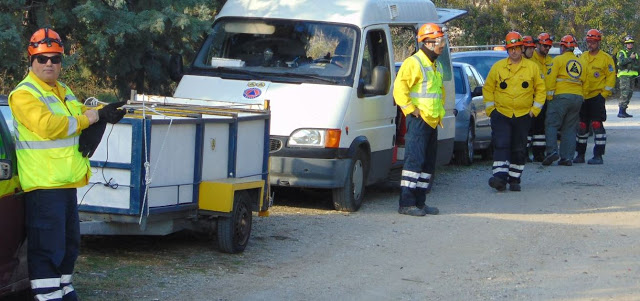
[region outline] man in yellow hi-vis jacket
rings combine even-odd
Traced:
[[[442,66],[435,60],[442,52],[446,42],[444,33],[438,25],[431,23],[427,23],[420,27],[416,39],[423,44],[418,52],[404,61],[395,80],[393,93],[395,101],[406,116],[407,132],[405,136],[405,159],[401,182],[401,193],[399,201],[399,213],[414,216],[423,216],[427,214],[439,214],[438,208],[425,206],[426,194],[430,189],[431,182],[435,169],[437,145],[437,126],[440,125],[445,114],[444,103],[444,90],[442,78]]]
[[[90,110],[77,100],[70,88],[58,81],[62,66],[63,43],[57,32],[47,28],[41,28],[32,35],[28,48],[30,72],[9,95],[9,104],[14,117],[17,161],[20,184],[25,193],[25,205],[28,247],[28,268],[32,292],[36,300],[78,300],[77,295],[72,285],[73,268],[79,252],[80,236],[76,189],[87,185],[91,175],[89,161],[79,150],[79,142],[84,131],[99,122],[117,123],[126,113],[113,105],[97,110]]]
[[[499,191],[504,191],[508,182],[511,191],[521,191],[521,175],[523,171],[527,156],[527,136],[531,122],[531,118],[538,115],[545,102],[545,84],[537,65],[530,60],[523,59],[523,38],[518,32],[509,32],[506,36],[506,45],[508,57],[497,62],[493,65],[488,75],[483,88],[484,101],[487,115],[491,117],[492,141],[494,149],[494,159],[492,171],[493,176],[489,180],[489,185]]]

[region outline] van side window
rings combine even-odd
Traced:
[[[389,58],[388,46],[385,35],[384,30],[372,30],[367,33],[363,55],[362,67],[360,74],[360,82],[366,84],[371,84],[371,73],[374,68],[378,66],[383,66],[391,73]]]
[[[390,32],[392,37],[394,54],[394,62],[403,62],[407,58],[417,52],[417,48],[416,31],[413,27],[401,26],[390,26]]]

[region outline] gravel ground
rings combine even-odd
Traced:
[[[617,119],[617,102],[608,101],[609,120],[605,123],[608,133],[605,165],[542,166],[538,163],[527,164],[523,176],[522,192],[495,192],[486,183],[491,174],[489,161],[478,162],[470,167],[446,166],[438,169],[433,190],[428,197],[427,204],[439,207],[441,214],[437,216],[412,217],[396,214],[398,190],[384,187],[369,187],[362,209],[355,213],[340,213],[330,209],[329,194],[315,191],[278,190],[270,218],[254,216],[251,242],[243,254],[233,255],[219,253],[211,241],[190,233],[161,237],[85,237],[78,265],[75,286],[84,300],[572,300],[640,300],[640,196],[638,150],[640,146],[640,93],[636,92],[629,112],[637,116],[630,119]],[[590,159],[593,141],[590,137],[587,155]]]

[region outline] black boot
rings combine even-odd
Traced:
[[[633,117],[633,116],[627,113],[625,108],[620,107],[619,109],[619,113],[618,113],[617,117],[622,118],[629,118]]]
[[[590,164],[603,164],[603,160],[601,155],[593,155],[595,156],[586,163]]]
[[[583,154],[577,154],[575,158],[573,159],[573,163],[585,163],[585,155]]]

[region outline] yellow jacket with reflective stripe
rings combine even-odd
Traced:
[[[524,59],[524,55],[520,62],[514,65],[509,58],[501,59],[493,65],[488,75],[483,88],[483,93],[486,113],[489,115],[496,109],[502,114],[510,118],[523,116],[531,112],[536,116],[539,114],[545,102],[545,84],[538,67],[533,61]],[[507,85],[504,89],[499,86],[503,82]]]
[[[639,60],[638,54],[633,51],[627,49],[623,49],[618,52],[618,70],[617,77],[624,76],[638,76]],[[636,55],[635,59],[629,58],[634,52]]]
[[[543,56],[539,54],[537,50],[534,50],[531,60],[537,64],[539,68],[541,73],[543,74],[543,78],[546,77],[549,72],[549,70],[553,65],[553,58],[550,57],[552,56],[547,55],[543,57]]]
[[[88,118],[82,114],[86,109],[77,99],[69,88],[58,82],[55,87],[49,86],[31,73],[9,94],[9,104],[14,115],[16,150],[21,185],[25,192],[37,189],[69,188],[80,187],[86,185],[90,176],[89,160],[83,157],[78,150],[78,140],[80,132],[89,125]],[[58,125],[59,129],[52,129],[50,124]]]
[[[565,51],[564,53],[554,58],[552,66],[549,73],[545,79],[547,90],[547,100],[551,100],[554,95],[563,94],[571,94],[583,96],[584,92],[587,88],[586,78],[586,74],[584,69],[585,65],[572,51]]]
[[[599,50],[597,54],[593,55],[588,51],[583,53],[580,58],[586,66],[584,68],[587,81],[587,87],[584,93],[584,98],[587,99],[592,98],[600,94],[605,98],[611,95],[616,83],[616,76],[613,59],[611,56],[604,52]]]
[[[393,94],[396,103],[401,109],[405,115],[411,114],[417,107],[420,111],[420,115],[433,129],[440,125],[445,114],[444,104],[445,100],[445,94],[442,79],[442,70],[440,64],[431,62],[423,51],[419,51],[404,61],[398,72],[394,85],[394,90]]]

